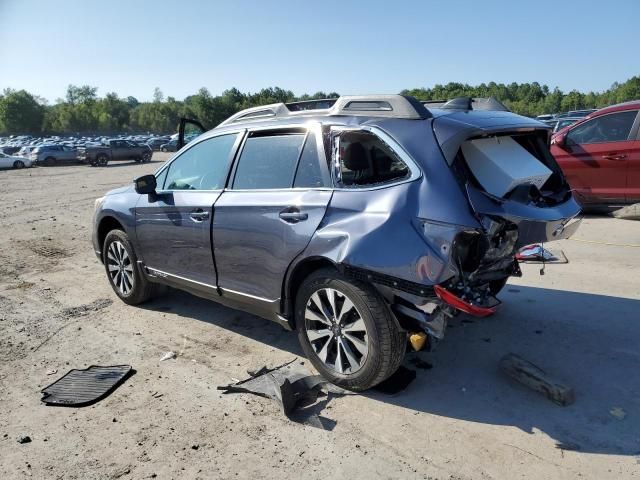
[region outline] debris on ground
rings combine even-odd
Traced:
[[[609,413],[613,416],[619,420],[623,420],[626,416],[626,412],[621,408],[619,407],[615,407],[611,409]]]
[[[581,447],[577,444],[572,442],[556,442],[555,447],[558,449],[565,451],[580,451]]]
[[[164,354],[164,356],[159,360],[162,361],[163,361],[171,359],[175,359],[177,355],[176,354],[176,353],[172,351],[169,351]]]
[[[57,373],[57,369],[51,369],[46,372],[46,375],[52,375]]]
[[[319,414],[326,405],[333,395],[338,395],[351,393],[329,383],[322,377],[318,375],[310,375],[301,362],[295,359],[273,368],[262,367],[254,371],[248,371],[249,378],[224,386],[216,387],[225,393],[249,393],[278,401],[282,408],[284,414],[291,420],[304,424],[331,431],[335,427],[335,422]],[[324,401],[317,402],[319,396],[325,397]]]
[[[502,372],[524,385],[543,394],[555,403],[562,406],[566,406],[575,402],[575,394],[573,388],[563,384],[549,375],[537,366],[530,362],[515,354],[511,353],[506,355],[500,360],[499,365]]]
[[[29,443],[33,440],[28,436],[21,436],[17,438],[17,442],[20,444],[24,444]]]
[[[42,390],[43,396],[41,401],[48,405],[78,407],[90,405],[106,397],[129,376],[135,372],[130,365],[118,365],[116,366],[91,366],[85,369],[72,369],[62,377]]]

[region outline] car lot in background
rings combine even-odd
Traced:
[[[552,137],[551,151],[566,175],[568,181],[584,205],[616,205],[640,202],[640,101],[634,101],[608,107],[591,114],[580,121],[561,130]]]
[[[26,167],[31,167],[32,163],[30,159],[22,157],[16,156],[11,156],[0,152],[0,169],[13,168],[18,169]]]

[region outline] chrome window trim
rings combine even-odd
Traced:
[[[378,190],[395,186],[414,181],[422,177],[422,171],[418,165],[404,148],[391,135],[381,128],[377,126],[362,125],[357,127],[343,126],[331,126],[329,130],[331,138],[331,166],[330,171],[335,191],[369,191]],[[393,181],[379,185],[347,187],[340,186],[340,181],[338,173],[340,170],[340,160],[334,144],[334,137],[346,131],[366,131],[375,135],[393,151],[402,161],[406,163],[411,173],[409,177],[397,181]]]

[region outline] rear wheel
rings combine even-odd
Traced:
[[[55,163],[56,159],[53,157],[47,157],[44,161],[44,165],[49,166],[53,166]]]
[[[164,146],[163,148],[162,146],[161,151],[166,153],[167,151],[167,150]]]
[[[96,161],[97,165],[100,166],[107,166],[109,160],[107,155],[103,154],[101,154],[97,156]]]
[[[147,163],[150,162],[151,158],[152,158],[152,154],[148,152],[145,152],[142,156],[142,161],[143,163]]]
[[[137,305],[150,299],[156,291],[156,285],[146,279],[139,269],[136,255],[126,233],[120,230],[112,230],[107,234],[103,246],[103,259],[106,273],[112,288],[121,300],[130,305]]]
[[[333,269],[322,269],[307,277],[301,286],[296,299],[296,322],[299,340],[307,356],[318,371],[331,382],[349,390],[362,391],[372,387],[386,379],[396,371],[404,356],[407,338],[394,321],[388,308],[378,293],[368,284],[348,279]]]
[[[13,168],[17,169],[21,169],[25,167],[25,165],[23,161],[17,160],[13,163]]]

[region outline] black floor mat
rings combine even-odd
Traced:
[[[91,366],[85,369],[73,369],[56,381],[42,390],[43,396],[41,401],[48,405],[77,407],[90,405],[104,398],[129,376],[134,372],[130,365],[118,365],[116,366]]]

